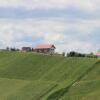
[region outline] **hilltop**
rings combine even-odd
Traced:
[[[66,58],[68,57],[55,56],[45,55],[33,53],[11,52],[0,52],[0,99],[3,100],[68,100],[99,100],[100,98],[99,93],[100,95],[100,88],[99,83],[100,85],[100,79],[99,77],[100,73],[100,62],[98,59],[94,58],[86,58],[72,57]]]

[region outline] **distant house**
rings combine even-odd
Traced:
[[[22,47],[22,51],[27,52],[31,51],[31,47]]]
[[[36,52],[45,53],[54,53],[56,48],[54,45],[50,44],[43,44],[41,45],[37,45],[35,49]]]
[[[96,56],[100,58],[100,53],[99,51],[96,55]]]

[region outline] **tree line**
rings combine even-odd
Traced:
[[[93,58],[97,58],[97,56],[92,53],[88,54],[79,53],[74,51],[70,51],[72,52],[67,53],[67,57],[84,57]]]

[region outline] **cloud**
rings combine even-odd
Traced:
[[[0,22],[1,22],[0,25],[1,29],[0,27],[0,40],[2,40],[2,43],[6,45],[4,46],[13,46],[17,43],[21,43],[20,44],[22,43],[29,44],[25,42],[27,41],[31,43],[30,44],[36,40],[36,38],[43,38],[44,42],[50,43],[52,42],[53,44],[56,40],[57,41],[62,38],[63,40],[63,37],[61,33],[62,32],[64,31],[65,25],[63,25],[64,23],[57,21],[59,22],[55,21],[55,22],[51,20],[52,21],[41,21],[29,19],[23,20],[3,20],[3,18]],[[28,41],[28,37],[29,39],[31,41]]]
[[[99,4],[100,6],[100,0],[84,0],[86,1],[80,0],[73,0],[75,1],[71,0],[1,0],[0,3],[0,7],[10,7],[17,8],[21,7],[27,9],[42,9],[40,8],[45,9],[63,9],[67,8],[66,9],[70,7],[76,7],[83,10],[88,11],[95,11],[99,9],[100,10]]]
[[[51,43],[56,45],[57,49],[56,51],[60,52],[64,51],[69,52],[67,51],[75,50],[81,52],[89,52],[93,51],[95,52],[98,48],[99,50],[99,40],[96,38],[99,37],[99,29],[97,32],[96,30],[100,28],[100,20],[79,20],[72,22],[62,19],[57,19],[53,18],[55,19],[47,19],[49,20],[42,19],[38,20],[34,19],[13,19],[0,19],[0,45],[2,48],[8,46],[14,47],[18,47],[20,48],[23,46],[33,46],[33,47],[38,44],[45,43]],[[96,36],[95,34],[96,32]]]
[[[100,0],[0,0],[0,46],[1,48],[5,48],[7,46],[14,46],[18,47],[27,46],[34,46],[39,43],[51,43],[56,45],[59,52],[66,51],[76,50],[82,52],[88,52],[95,51],[100,48],[99,40],[100,34],[99,36],[100,30],[100,13],[99,15],[100,7]]]
[[[16,18],[14,19],[20,18],[18,19],[23,18],[21,19],[26,18],[53,18],[53,17],[57,18],[57,17],[71,20],[76,19],[100,19],[100,5],[99,7],[100,3],[100,0],[83,0],[85,1],[81,0],[0,0],[0,18]]]
[[[57,47],[58,48],[57,51],[60,52],[65,52],[74,51],[84,53],[96,52],[96,49],[98,49],[93,47],[96,47],[92,44],[94,43],[88,42],[87,44],[87,41],[83,41],[85,42],[77,40],[73,42],[73,41],[68,42],[67,40],[64,44],[58,44]]]
[[[47,8],[45,9],[52,8],[57,8],[55,7],[60,8],[65,8],[67,2],[65,1],[67,0],[57,0],[59,1],[55,0],[47,0],[49,1],[45,0],[8,0],[10,1],[6,0],[2,0],[4,1],[0,1],[1,6],[0,4],[0,6],[3,7],[15,7],[13,8],[19,7],[23,7],[27,9],[40,9],[38,8],[42,9],[40,8]]]

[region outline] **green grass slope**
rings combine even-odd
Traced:
[[[98,61],[98,62],[94,64],[94,65],[81,79],[81,80],[74,83],[73,86],[72,85],[67,93],[66,91],[66,94],[62,97],[63,98],[59,100],[68,100],[66,99],[71,100],[100,100],[100,61]]]
[[[83,58],[66,58],[58,56],[41,55],[39,54],[30,53],[12,52],[0,52],[0,100],[61,100],[59,99],[64,100],[88,100],[92,98],[98,97],[99,99],[96,100],[99,100],[100,98],[99,96],[100,90],[100,85],[99,87],[100,80],[99,75],[100,71],[99,62],[97,59]],[[77,96],[78,94],[78,98]]]

